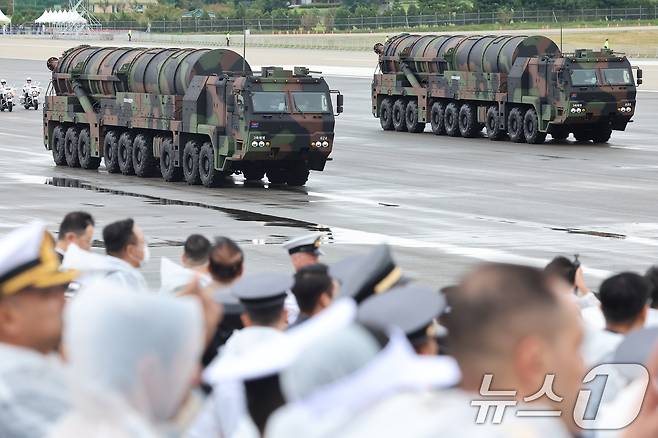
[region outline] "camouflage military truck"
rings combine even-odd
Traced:
[[[636,92],[631,65],[626,57],[605,49],[600,51],[578,50],[572,54],[563,54],[552,40],[542,36],[481,36],[417,35],[401,34],[375,46],[374,50],[379,56],[379,72],[374,75],[372,86],[372,110],[384,130],[423,132],[428,121],[434,134],[467,137],[478,137],[484,127],[490,140],[508,138],[514,142],[542,143],[549,133],[555,140],[565,140],[572,132],[578,141],[608,142],[613,130],[624,130],[635,112]],[[642,71],[637,69],[637,85],[642,83]]]
[[[276,67],[266,67],[258,74],[252,73],[250,65],[238,54],[225,49],[125,48],[79,46],[66,51],[61,58],[48,59],[48,67],[52,72],[52,88],[44,102],[44,141],[57,165],[97,169],[103,158],[107,172],[144,177],[161,175],[167,181],[185,180],[190,184],[202,184],[209,187],[216,186],[232,173],[242,173],[247,180],[260,180],[267,174],[270,183],[300,186],[306,183],[310,170],[323,170],[333,147],[335,115],[342,111],[342,94],[329,89],[323,78],[312,76],[307,68],[297,67],[292,71]],[[337,93],[336,114],[332,106],[331,93]]]

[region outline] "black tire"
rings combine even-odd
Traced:
[[[566,140],[568,138],[569,134],[569,129],[564,126],[563,126],[557,125],[559,126],[552,126],[550,132],[551,137],[555,141],[562,142]]]
[[[265,173],[264,169],[257,167],[251,167],[242,170],[243,175],[245,179],[245,180],[255,182],[260,181],[264,178],[265,174]]]
[[[525,138],[523,126],[523,115],[520,109],[515,107],[511,109],[508,116],[507,125],[507,132],[509,136],[510,141],[517,143],[521,143],[525,141]]]
[[[271,185],[280,185],[285,184],[286,180],[287,180],[286,175],[286,169],[278,168],[272,168],[267,171],[267,177]]]
[[[13,111],[13,104],[9,103],[11,104],[8,104],[8,111],[11,112]]]
[[[438,101],[433,103],[430,113],[430,121],[432,132],[436,135],[441,135],[445,134],[444,117],[445,109],[445,105],[441,102]]]
[[[546,137],[546,133],[539,130],[539,122],[537,113],[534,108],[530,108],[524,113],[523,128],[524,135],[526,143],[533,144],[540,144],[544,142]]]
[[[115,130],[111,130],[106,133],[104,138],[103,153],[103,157],[104,163],[106,170],[110,173],[116,173],[120,172],[118,157],[118,134]]]
[[[60,124],[54,128],[51,140],[51,147],[52,151],[53,159],[56,165],[61,166],[67,165],[65,154],[65,130]]]
[[[175,182],[183,180],[183,171],[182,167],[176,167],[175,165],[176,151],[174,151],[173,139],[167,138],[161,142],[160,157],[160,169],[163,179],[168,182]]]
[[[597,130],[593,132],[592,137],[592,141],[596,144],[600,144],[607,143],[611,137],[612,131],[610,128],[605,127]]]
[[[413,133],[419,133],[423,132],[427,124],[419,121],[419,111],[418,104],[416,100],[411,100],[406,104],[405,115],[405,120],[407,131]]]
[[[458,120],[459,130],[462,137],[467,138],[472,138],[476,137],[481,130],[481,126],[478,124],[476,111],[474,106],[470,104],[463,104],[459,110],[459,116]]]
[[[133,141],[132,154],[133,168],[136,175],[140,177],[149,177],[155,175],[159,167],[158,162],[153,153],[153,146],[152,137],[145,134],[141,134],[136,135]]]
[[[393,105],[390,98],[384,98],[381,103],[379,116],[380,120],[380,124],[383,130],[388,131],[394,130],[392,113],[393,109]]]
[[[406,131],[406,103],[404,99],[397,99],[393,106],[393,110],[392,114],[393,124],[395,131],[402,132]]]
[[[286,174],[286,181],[289,186],[293,187],[297,187],[304,186],[308,179],[310,173],[308,168],[305,164],[301,164],[291,167]]]
[[[132,154],[133,139],[133,135],[129,132],[125,132],[120,135],[118,142],[117,153],[117,157],[119,165],[120,172],[124,175],[133,175],[134,173]]]
[[[506,132],[500,128],[499,120],[498,115],[498,109],[494,106],[490,106],[487,111],[486,120],[485,124],[487,136],[490,140],[495,141],[500,140],[506,136]]]
[[[80,165],[78,158],[78,141],[79,129],[75,127],[69,127],[66,132],[65,139],[65,145],[64,149],[66,162],[69,167],[79,167]]]
[[[92,157],[91,144],[90,133],[88,128],[85,128],[80,131],[78,138],[78,157],[80,165],[83,169],[91,170],[95,170],[99,168],[101,161],[101,157]]]
[[[215,164],[214,151],[211,143],[205,142],[202,146],[199,152],[199,174],[202,184],[206,187],[217,187],[222,183],[225,177],[225,173],[215,169]]]
[[[581,129],[577,129],[573,131],[574,136],[578,142],[582,143],[586,143],[590,141],[591,140],[593,136],[593,132],[591,130],[582,128]]]
[[[39,104],[38,102],[35,102],[34,107],[35,110],[38,110]]]
[[[453,137],[457,137],[460,135],[459,124],[459,110],[457,104],[454,102],[449,102],[445,109],[444,116],[444,123],[445,131],[447,135]]]
[[[183,151],[182,163],[183,175],[186,182],[190,185],[198,185],[202,183],[199,175],[199,152],[200,148],[197,142],[193,140],[189,140],[186,144]]]

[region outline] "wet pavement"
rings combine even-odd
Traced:
[[[328,262],[368,248],[371,244],[385,240],[394,245],[397,260],[410,275],[439,286],[452,282],[469,266],[483,260],[518,262],[541,265],[556,254],[579,254],[592,285],[614,270],[644,270],[658,259],[658,207],[655,200],[658,189],[658,126],[654,121],[658,105],[658,93],[640,94],[636,120],[623,134],[615,132],[609,146],[564,143],[532,145],[433,136],[430,132],[415,135],[382,131],[370,112],[370,81],[356,78],[328,77],[329,85],[344,92],[346,112],[338,119],[334,153],[324,172],[312,172],[307,187],[291,189],[246,183],[239,177],[216,189],[164,183],[161,179],[110,175],[101,168],[98,172],[55,166],[41,139],[41,113],[17,108],[12,113],[0,112],[0,234],[38,217],[46,220],[53,232],[64,213],[76,209],[86,209],[98,219],[95,246],[101,247],[101,227],[109,222],[129,216],[136,218],[147,234],[155,259],[146,268],[149,283],[157,287],[158,256],[178,257],[185,237],[192,232],[233,237],[246,249],[248,271],[291,269],[279,243],[313,229],[325,231]],[[21,84],[26,72],[45,86],[48,76],[41,62],[0,60],[4,76],[10,83]]]

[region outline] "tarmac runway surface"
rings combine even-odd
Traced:
[[[17,226],[38,218],[47,221],[53,233],[65,212],[84,208],[97,218],[96,245],[101,246],[101,228],[110,221],[133,216],[148,236],[154,259],[145,268],[150,285],[158,287],[159,256],[179,257],[185,237],[196,231],[210,236],[227,235],[237,240],[245,249],[248,272],[291,269],[281,242],[311,230],[326,231],[326,262],[367,250],[371,244],[384,241],[393,245],[396,259],[406,273],[434,286],[454,283],[467,268],[481,261],[501,261],[543,265],[556,254],[580,254],[588,281],[595,286],[610,273],[625,270],[643,271],[658,260],[658,121],[658,94],[641,92],[634,123],[624,132],[615,132],[608,145],[586,145],[570,142],[533,145],[433,136],[429,130],[422,134],[384,132],[370,113],[370,83],[369,79],[328,76],[329,86],[345,93],[345,112],[337,121],[333,159],[323,172],[313,172],[305,188],[271,188],[265,183],[246,186],[239,175],[225,187],[214,189],[166,183],[160,179],[110,175],[103,169],[88,171],[55,166],[42,141],[42,112],[17,107],[12,113],[0,112],[0,236]],[[42,62],[0,59],[0,75],[19,87],[26,75],[46,86],[50,77]]]

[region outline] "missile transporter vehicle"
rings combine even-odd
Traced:
[[[296,66],[293,71],[268,66],[255,75],[245,59],[233,51],[221,49],[141,48],[121,48],[80,46],[66,51],[61,58],[50,58],[47,65],[52,72],[52,83],[44,107],[44,142],[58,165],[97,170],[103,158],[107,172],[144,177],[161,175],[166,181],[178,181],[215,187],[232,173],[242,173],[247,180],[261,180],[266,174],[271,184],[305,185],[310,170],[323,170],[333,147],[335,116],[342,111],[342,94],[330,90],[323,77],[315,77],[305,68]],[[335,115],[330,93],[338,93]]]
[[[624,130],[634,114],[636,102],[636,89],[631,66],[627,58],[610,50],[577,50],[572,54],[562,53],[554,41],[542,36],[480,36],[418,35],[400,34],[374,46],[374,51],[379,55],[379,66],[372,83],[372,110],[384,130],[422,132],[429,121],[433,134],[476,138],[485,127],[487,136],[492,140],[507,138],[514,142],[543,143],[548,133],[556,140],[564,140],[572,133],[578,141],[608,142],[613,130]],[[637,86],[642,83],[642,71],[637,69]]]

